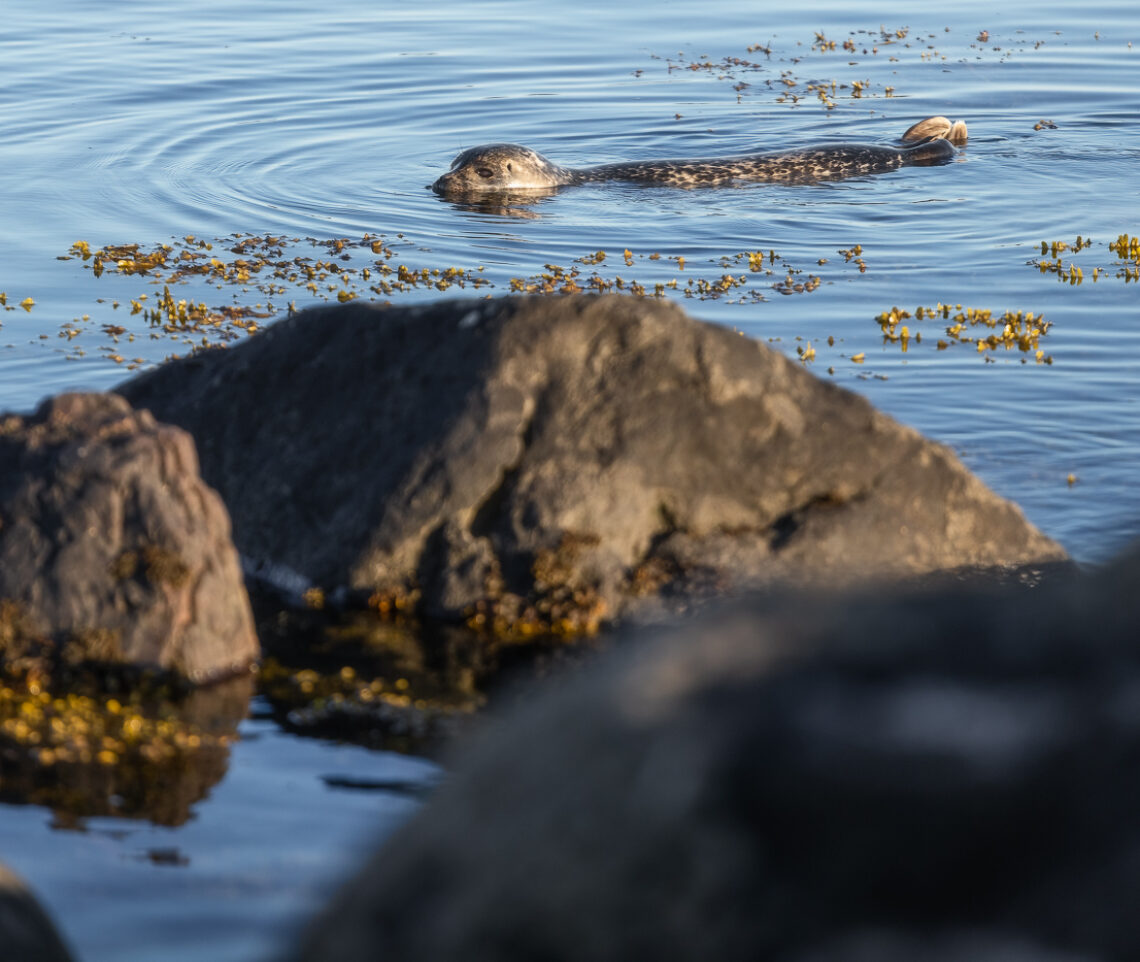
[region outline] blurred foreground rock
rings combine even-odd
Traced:
[[[376,957],[395,960],[774,960],[780,962],[1058,962],[1134,960],[1140,939],[1140,665],[1140,550],[1088,578],[1072,577],[1048,589],[950,589],[747,601],[619,649],[492,724],[430,803],[351,880],[291,958],[306,961]]]
[[[49,919],[20,879],[0,863],[0,958],[6,962],[70,962],[72,958]]]
[[[69,664],[89,662],[163,668],[199,683],[240,670],[258,658],[258,643],[225,508],[218,496],[201,481],[192,438],[179,428],[156,423],[148,412],[136,412],[119,395],[65,394],[47,401],[32,416],[0,415],[0,658],[11,662],[36,657],[46,648],[54,658]]]
[[[968,472],[949,451],[876,411],[864,399],[818,379],[774,351],[722,327],[693,321],[668,302],[612,296],[444,302],[424,307],[383,309],[355,304],[299,313],[235,348],[175,361],[118,388],[133,403],[195,435],[206,480],[220,491],[233,517],[236,544],[263,577],[285,588],[347,588],[369,594],[378,605],[416,603],[430,616],[466,620],[496,632],[587,631],[654,598],[701,596],[772,581],[849,582],[965,566],[1013,565],[1064,558],[1064,552]]]

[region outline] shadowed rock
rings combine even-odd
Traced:
[[[396,310],[350,305],[295,315],[236,348],[176,361],[119,387],[133,403],[191,431],[198,444],[205,478],[221,492],[232,514],[237,547],[271,581],[421,598],[428,614],[502,627],[533,624],[574,632],[621,615],[650,597],[702,594],[773,581],[841,582],[972,565],[1004,565],[1064,558],[1063,551],[964,469],[949,451],[876,411],[862,398],[817,379],[778,353],[722,327],[696,322],[668,303],[614,296],[453,302]]]
[[[1085,581],[1072,576],[1044,589],[951,590],[747,601],[655,636],[642,635],[499,720],[461,755],[445,787],[348,884],[291,958],[296,962],[372,956],[406,960],[704,960],[796,962],[1131,962],[1140,943],[1140,677],[1140,550]]]
[[[257,639],[225,508],[217,495],[201,481],[192,438],[179,428],[158,424],[148,412],[136,412],[117,395],[65,394],[45,402],[32,416],[0,416],[0,650],[0,656],[15,660],[45,641],[63,661],[123,664],[168,669],[199,682],[247,667],[258,655]]]
[[[12,962],[71,962],[72,958],[48,917],[18,876],[0,864],[0,959]]]

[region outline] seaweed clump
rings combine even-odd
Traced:
[[[398,606],[389,595],[374,595],[365,609],[335,609],[313,594],[306,609],[283,609],[255,597],[259,633],[264,651],[257,686],[272,718],[288,731],[303,735],[355,743],[374,748],[430,755],[476,722],[479,712],[503,690],[541,678],[594,652],[592,640],[568,632],[559,634],[550,613],[562,611],[549,597],[528,603],[512,596],[498,612],[498,635],[485,624],[460,625],[419,622],[407,595]],[[506,606],[517,617],[507,622]],[[544,556],[539,565],[553,562]]]
[[[0,601],[0,801],[43,805],[54,810],[62,825],[85,816],[114,815],[147,819],[158,824],[177,825],[187,820],[193,807],[225,773],[238,722],[245,715],[251,691],[250,675],[198,690],[168,672],[109,664],[118,647],[113,632],[95,632],[56,641],[38,632],[19,604]]]

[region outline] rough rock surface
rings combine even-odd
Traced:
[[[1042,589],[967,590],[745,602],[612,651],[575,677],[528,699],[467,747],[440,793],[370,860],[290,958],[304,962],[343,958],[506,960],[773,960],[777,962],[1058,962],[1134,960],[1140,937],[1140,615],[1140,550],[1105,571]]]
[[[949,451],[879,413],[860,397],[821,381],[772,350],[724,328],[694,321],[669,303],[616,296],[449,302],[396,310],[354,305],[309,311],[281,322],[239,347],[174,362],[119,387],[133,403],[195,435],[206,480],[219,490],[231,512],[238,549],[272,579],[403,595],[415,589],[432,615],[534,619],[571,628],[623,613],[637,598],[726,588],[774,580],[846,580],[975,565],[1017,564],[1063,558],[1063,551],[969,473]]]
[[[0,863],[0,959],[10,962],[69,962],[72,958],[49,919],[20,878]]]
[[[225,508],[218,496],[201,481],[192,437],[179,428],[156,423],[150,413],[134,411],[123,398],[110,394],[64,394],[46,402],[31,416],[0,416],[0,602],[4,602],[0,620],[10,627],[17,621],[32,635],[46,635],[66,660],[121,663],[170,669],[198,682],[242,669],[258,657],[258,643]],[[21,631],[6,631],[0,623],[0,654],[20,654],[1,648],[21,644]]]

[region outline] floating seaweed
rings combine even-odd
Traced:
[[[1030,311],[1006,311],[996,316],[992,310],[939,303],[932,307],[917,306],[913,312],[894,307],[879,314],[876,319],[882,331],[884,343],[895,343],[906,353],[912,344],[922,344],[922,331],[918,329],[912,332],[906,320],[941,322],[946,337],[937,341],[937,350],[945,350],[955,343],[973,343],[987,361],[992,360],[991,352],[1001,349],[1018,351],[1024,354],[1032,353],[1037,364],[1052,364],[1052,359],[1039,346],[1040,339],[1048,333],[1053,324]]]

